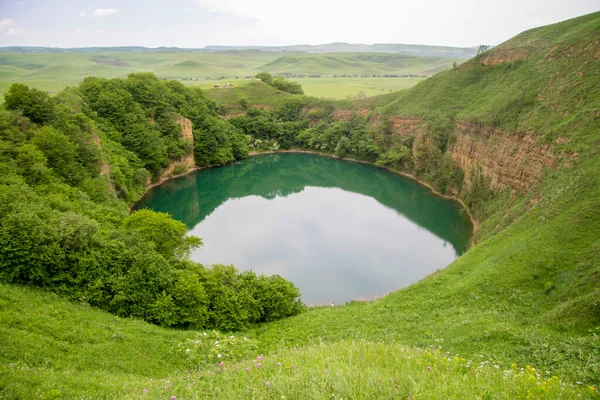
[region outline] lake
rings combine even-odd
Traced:
[[[232,264],[241,270],[251,270],[259,274],[278,274],[292,281],[301,291],[303,300],[307,305],[342,304],[351,300],[369,300],[409,285],[446,266],[468,249],[472,228],[469,218],[458,203],[434,194],[427,188],[410,179],[373,166],[310,154],[283,153],[256,156],[224,167],[203,170],[169,181],[149,191],[135,207],[168,213],[188,226],[191,234],[201,237],[205,245],[192,254],[192,259],[205,265]]]

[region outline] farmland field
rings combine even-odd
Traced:
[[[285,75],[299,82],[304,88],[307,95],[340,99],[357,96],[362,92],[366,97],[411,87],[422,78],[452,67],[453,62],[464,61],[456,58],[414,56],[388,53],[331,53],[317,54],[248,50],[232,50],[216,52],[170,51],[104,51],[92,52],[83,50],[79,52],[28,52],[0,51],[0,95],[4,94],[13,82],[20,82],[55,94],[65,87],[77,85],[87,76],[110,78],[124,77],[133,72],[152,72],[162,79],[178,79],[186,84],[206,88],[213,87],[215,83],[231,82],[238,85],[245,85],[257,72],[268,71],[275,75]],[[312,75],[319,78],[308,78]]]

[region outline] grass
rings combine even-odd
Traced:
[[[397,344],[360,340],[331,341],[324,339],[313,345],[286,348],[264,354],[258,347],[256,339],[210,332],[184,332],[159,328],[141,321],[118,318],[80,304],[69,303],[52,294],[10,285],[1,285],[0,290],[0,363],[0,398],[170,398],[175,395],[177,399],[213,398],[346,398],[350,399],[383,398],[441,399],[448,398],[565,398],[573,397],[594,398],[594,385],[573,384],[529,366],[513,364],[501,366],[487,356],[478,355],[472,358],[448,352],[438,346],[422,349]]]
[[[384,93],[406,89],[412,87],[422,80],[422,78],[383,78],[292,78],[292,80],[301,84],[305,94],[309,96],[339,99],[356,98],[362,93],[367,97],[380,95]]]
[[[317,74],[321,75],[344,74],[350,75],[357,74],[361,75],[372,74],[382,75],[387,74],[411,74],[428,76],[440,71],[451,68],[453,62],[459,62],[463,60],[440,57],[418,57],[399,54],[381,53],[328,53],[324,54],[295,54],[282,56],[262,66],[263,70],[278,74],[301,74],[306,75]]]
[[[275,108],[282,99],[292,96],[289,93],[283,92],[266,84],[261,81],[254,80],[239,84],[234,82],[234,87],[230,88],[214,88],[205,90],[205,94],[207,98],[214,100],[222,104],[226,109],[230,113],[242,112],[243,110],[239,103],[242,98],[248,99],[249,103],[261,107]]]
[[[382,93],[410,88],[422,80],[422,78],[292,78],[292,80],[301,84],[306,95],[334,99],[356,98],[361,92],[368,96],[376,96]],[[250,80],[246,79],[232,80],[214,80],[184,81],[184,85],[199,87],[204,90],[206,96],[223,104],[230,110],[243,111],[239,105],[240,99],[247,98],[251,104],[263,106],[276,107],[281,99],[287,97],[287,93],[276,90],[254,79]],[[233,88],[215,88],[216,83],[222,86],[227,83],[234,84]]]
[[[6,92],[11,83],[20,82],[55,94],[65,87],[76,85],[87,76],[93,76],[109,78],[124,77],[131,72],[153,72],[160,78],[181,80],[186,84],[211,87],[222,78],[234,82],[252,77],[261,71],[307,75],[320,74],[325,78],[345,74],[408,74],[431,75],[436,72],[450,67],[454,59],[441,57],[420,57],[386,53],[331,53],[298,56],[302,62],[294,63],[294,53],[249,50],[210,52],[184,52],[180,51],[148,52],[130,51],[126,52],[36,53],[0,52],[0,96]],[[354,89],[357,79],[334,81],[341,87],[310,85],[309,95],[339,98],[345,98],[348,94],[356,95]],[[408,81],[403,81],[400,85],[392,84],[391,80],[381,87],[388,89],[405,88]],[[362,89],[370,95],[376,94],[371,85],[378,90],[381,86],[373,82]]]

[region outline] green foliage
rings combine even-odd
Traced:
[[[278,76],[274,78],[270,73],[266,72],[259,72],[255,77],[263,82],[268,85],[290,94],[303,95],[304,93],[300,84],[286,79],[282,76]]]
[[[194,398],[331,398],[337,396],[348,398],[386,398],[390,397],[437,398],[537,398],[548,399],[575,398],[596,399],[596,384],[573,384],[560,375],[546,374],[545,370],[514,362],[499,365],[494,358],[461,354],[436,346],[426,349],[375,340],[350,339],[341,341],[322,340],[312,344],[264,352],[258,339],[245,333],[232,335],[215,331],[186,331],[162,328],[134,319],[117,318],[79,303],[66,302],[55,295],[11,285],[2,285],[0,291],[0,345],[3,349],[0,359],[5,368],[0,376],[0,386],[4,395],[11,398],[26,398],[40,396],[47,398],[109,397]],[[298,325],[297,330],[312,328]]]
[[[123,220],[123,227],[128,230],[137,232],[145,242],[154,244],[157,251],[165,257],[177,257],[182,258],[187,257],[192,250],[201,246],[203,241],[194,236],[186,236],[187,228],[182,222],[171,219],[169,215],[165,213],[160,213],[149,210],[140,210],[133,213]]]
[[[5,104],[7,109],[20,111],[33,122],[43,124],[51,121],[54,116],[54,102],[47,93],[35,88],[31,89],[22,84],[14,83],[5,95]]]
[[[300,84],[286,79],[281,76],[279,76],[272,80],[272,85],[276,88],[285,92],[297,95],[303,95],[304,92]]]
[[[255,75],[255,78],[259,79],[263,82],[270,86],[273,86],[273,77],[270,73],[266,72],[261,72]]]
[[[124,317],[134,317],[165,326],[184,328],[218,327],[230,330],[244,328],[263,321],[261,311],[272,306],[270,297],[252,297],[233,267],[228,270],[228,278],[237,281],[235,288],[221,294],[211,282],[218,282],[221,273],[186,260],[191,250],[202,245],[200,238],[186,235],[188,227],[164,214],[143,210],[128,215],[128,204],[138,199],[148,183],[151,172],[156,177],[171,158],[179,158],[193,150],[181,138],[181,129],[176,122],[177,113],[189,117],[193,124],[198,162],[213,166],[248,156],[248,149],[244,136],[232,125],[216,117],[214,103],[204,98],[200,90],[186,88],[176,82],[162,82],[150,74],[132,74],[126,80],[86,78],[78,88],[65,90],[55,100],[23,85],[15,85],[7,95],[7,104],[14,112],[0,111],[0,209],[3,217],[0,221],[0,277],[1,281],[39,286]],[[293,285],[287,289],[292,294],[281,301],[281,283],[273,283],[279,287],[270,291],[280,302],[280,317],[302,311],[297,305],[299,294]],[[43,112],[53,118],[39,118],[40,105],[51,107]],[[27,116],[39,124],[33,126]]]

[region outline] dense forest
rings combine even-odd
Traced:
[[[188,260],[189,251],[202,245],[201,239],[186,235],[186,226],[164,214],[143,210],[129,214],[129,208],[170,163],[192,151],[190,142],[182,139],[177,119],[181,116],[190,120],[193,126],[195,160],[199,166],[219,165],[248,156],[246,141],[239,129],[218,117],[218,104],[205,98],[200,88],[187,88],[175,81],[160,82],[153,74],[137,73],[121,79],[86,78],[78,87],[68,88],[53,97],[42,91],[14,83],[5,96],[4,109],[0,110],[0,275],[2,281],[37,286],[58,293],[71,300],[92,305],[120,316],[144,319],[164,326],[234,330],[300,313],[304,309],[297,287],[278,276],[257,276],[251,272],[238,273],[232,265],[206,267]]]

